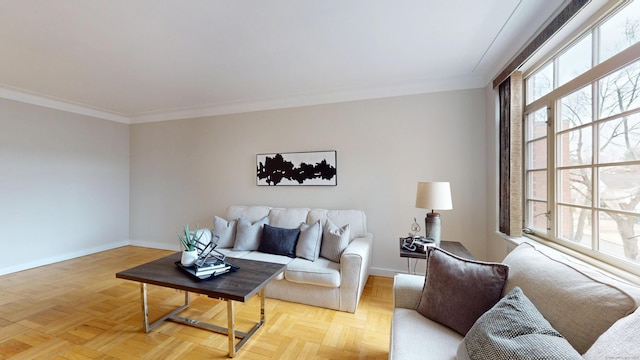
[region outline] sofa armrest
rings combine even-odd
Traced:
[[[360,298],[369,275],[369,268],[372,252],[373,236],[370,232],[363,237],[355,238],[342,253],[340,261],[341,284],[340,287],[340,308],[342,311],[355,312]]]
[[[422,293],[425,279],[424,276],[419,275],[401,274],[396,274],[394,278],[393,289],[393,300],[394,308],[400,308],[415,309],[419,303]]]

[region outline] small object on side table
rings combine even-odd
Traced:
[[[409,251],[415,252],[415,251],[419,252],[426,253],[427,247],[430,246],[437,246],[436,242],[430,238],[426,238],[418,236],[411,236],[406,238],[402,238],[401,247]]]
[[[453,254],[464,258],[474,260],[476,259],[466,248],[462,243],[453,241],[441,241],[440,248]],[[400,257],[403,258],[407,258],[408,269],[407,273],[411,274],[411,259],[426,259],[426,252],[415,251],[411,251],[403,247],[404,239],[407,239],[402,237],[399,239]]]

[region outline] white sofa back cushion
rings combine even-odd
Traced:
[[[350,233],[349,242],[356,238],[364,237],[367,233],[366,221],[366,217],[363,211],[357,210],[335,210],[313,209],[308,213],[307,223],[310,224],[320,221],[324,228],[327,219],[330,219],[335,226],[339,228],[347,224],[350,224]]]
[[[271,207],[265,206],[231,206],[227,209],[226,220],[236,220],[242,216],[246,219],[253,223],[261,219],[266,216],[268,216],[271,209]]]
[[[515,286],[519,286],[540,312],[571,344],[579,353],[584,354],[600,335],[619,319],[634,311],[638,306],[638,299],[640,299],[640,288],[619,281],[583,264],[578,263],[551,249],[539,249],[527,243],[522,243],[502,260],[511,267],[503,293],[507,295]]]
[[[298,228],[300,225],[300,223],[306,222],[307,216],[310,210],[306,208],[294,208],[288,209],[276,208],[272,208],[269,212],[269,222],[271,226],[282,228],[291,229]]]
[[[252,206],[232,205],[227,209],[226,220],[235,220],[242,215],[251,222],[255,222],[265,216],[269,216],[270,225],[278,227],[289,228],[297,228],[302,221],[310,225],[320,220],[322,227],[326,222],[328,217],[338,228],[348,224],[350,225],[350,241],[357,238],[366,236],[367,232],[366,216],[362,210],[336,210],[316,209],[294,208],[289,209],[275,208],[264,206]],[[306,217],[302,218],[303,213],[306,213]]]

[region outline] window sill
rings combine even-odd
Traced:
[[[527,242],[553,249],[559,252],[592,266],[613,276],[640,286],[640,270],[634,269],[632,265],[628,264],[623,261],[616,261],[616,263],[609,263],[597,258],[598,253],[594,253],[592,256],[560,244],[545,239],[538,236],[526,234],[521,237],[511,237],[496,231],[496,235],[513,244],[516,246],[524,242]]]

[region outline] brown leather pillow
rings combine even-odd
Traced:
[[[461,258],[435,247],[429,247],[427,254],[427,268],[422,295],[416,310],[425,317],[442,324],[450,328],[464,336],[479,317],[496,304],[500,299],[508,274],[509,266],[504,264],[475,261]]]

